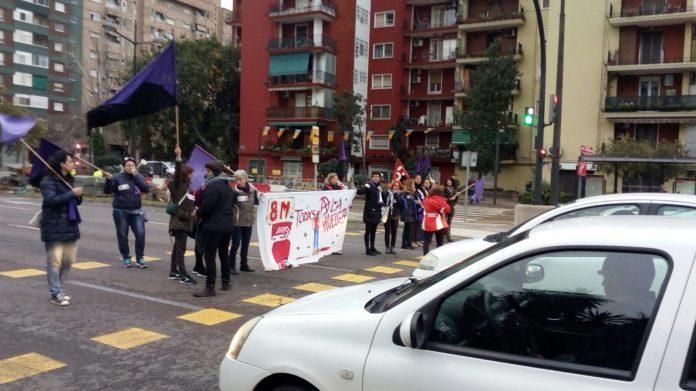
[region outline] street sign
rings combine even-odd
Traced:
[[[463,167],[467,167],[475,168],[477,165],[477,152],[473,151],[462,151],[461,156],[461,166]]]
[[[581,155],[594,155],[594,149],[592,146],[588,146],[582,145],[580,151]]]

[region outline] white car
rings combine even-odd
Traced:
[[[505,239],[525,232],[543,223],[556,220],[579,217],[621,215],[652,215],[667,216],[696,217],[696,196],[679,194],[657,193],[624,193],[589,197],[555,208],[539,215],[513,228],[509,231],[482,237],[466,239],[451,243],[432,250],[421,259],[419,267],[414,270],[413,276],[417,278],[424,278],[436,273]]]
[[[625,391],[691,389],[696,382],[696,363],[694,331],[696,308],[690,299],[696,296],[696,245],[696,219],[616,216],[551,222],[501,242],[473,257],[427,279],[388,280],[327,291],[300,299],[247,322],[237,332],[220,366],[220,390],[291,391],[370,391],[403,390],[416,391],[505,390],[528,391],[548,390]]]

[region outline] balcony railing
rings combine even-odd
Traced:
[[[608,51],[608,65],[643,65],[666,64],[672,64],[696,62],[696,53],[694,53],[690,56],[676,56],[672,57],[656,56],[650,56],[646,55],[640,56],[635,55],[636,51],[632,50],[628,50],[626,55],[621,55],[619,51]]]
[[[313,12],[322,12],[336,17],[336,7],[334,3],[330,1],[325,0],[318,4],[313,4],[303,7],[297,7],[293,5],[277,4],[270,5],[269,10],[270,16],[286,16],[299,14]]]
[[[314,37],[293,38],[275,39],[268,40],[268,50],[290,50],[314,48],[325,48],[335,52],[336,48],[336,41],[328,36],[326,34]]]
[[[269,77],[268,82],[269,86],[287,85],[304,84],[310,83],[325,84],[331,86],[335,86],[336,76],[332,74],[321,71],[314,71],[314,72],[306,74]]]
[[[419,55],[415,55],[411,63],[438,62],[454,60],[457,56],[457,52],[453,50],[447,53],[438,53],[424,52]],[[406,54],[402,54],[402,61],[406,62],[407,56]]]
[[[610,18],[617,17],[626,17],[647,16],[680,13],[687,12],[684,6],[680,4],[663,4],[644,7],[625,7],[619,4],[615,8],[614,4],[610,4],[609,16]]]
[[[419,154],[424,154],[428,155],[430,159],[445,160],[449,160],[453,158],[453,151],[450,149],[438,148],[426,146],[416,146],[416,152]]]
[[[418,118],[403,118],[403,122],[405,126],[410,127],[429,127],[434,128],[451,127],[453,123],[449,123],[445,120],[440,117],[436,118],[431,117],[424,115]]]
[[[266,114],[266,118],[287,119],[304,119],[308,118],[333,120],[335,118],[334,109],[315,106],[311,106],[309,107],[298,107],[276,108],[268,108]]]
[[[524,8],[520,7],[519,11],[509,12],[495,12],[481,15],[477,16],[470,16],[464,17],[464,15],[459,15],[459,23],[464,24],[468,24],[483,23],[517,19],[525,19]]]
[[[470,89],[474,87],[475,83],[469,80],[462,80],[458,81],[455,81],[455,93],[468,93]],[[519,92],[521,89],[521,80],[516,78],[513,87],[513,91]]]
[[[647,111],[677,111],[696,110],[696,95],[685,95],[683,96],[640,96],[618,97],[606,97],[604,112],[624,112]]]
[[[452,27],[453,28],[457,26],[457,19],[448,20],[440,19],[442,20],[426,21],[422,21],[414,22],[412,28],[413,31],[419,31],[435,29],[440,29]]]
[[[500,51],[501,55],[523,55],[523,47],[522,43],[518,43],[516,46],[508,47],[502,47]],[[486,57],[486,53],[487,49],[483,51],[477,52],[473,52],[469,53],[465,48],[458,48],[458,56],[461,58],[481,58]]]

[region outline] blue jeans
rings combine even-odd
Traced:
[[[144,256],[145,240],[145,227],[143,217],[139,214],[129,213],[125,211],[117,210],[112,211],[116,229],[119,251],[123,258],[130,258],[130,251],[128,239],[129,227],[135,237],[135,245],[136,259],[140,259]]]
[[[63,291],[63,282],[76,258],[76,254],[77,250],[76,241],[69,242],[46,242],[45,246],[47,257],[47,279],[51,296],[55,297]]]
[[[233,228],[232,241],[232,249],[230,255],[231,269],[236,269],[236,259],[237,251],[240,250],[240,263],[241,267],[248,267],[248,251],[252,234],[252,227],[246,227],[236,226]]]

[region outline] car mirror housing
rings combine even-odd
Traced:
[[[525,273],[525,277],[526,283],[535,283],[539,282],[543,280],[545,276],[545,272],[543,266],[535,264],[528,264]]]
[[[419,349],[424,346],[426,338],[425,322],[422,312],[414,312],[407,317],[401,324],[399,328],[399,336],[404,346],[414,349]]]

